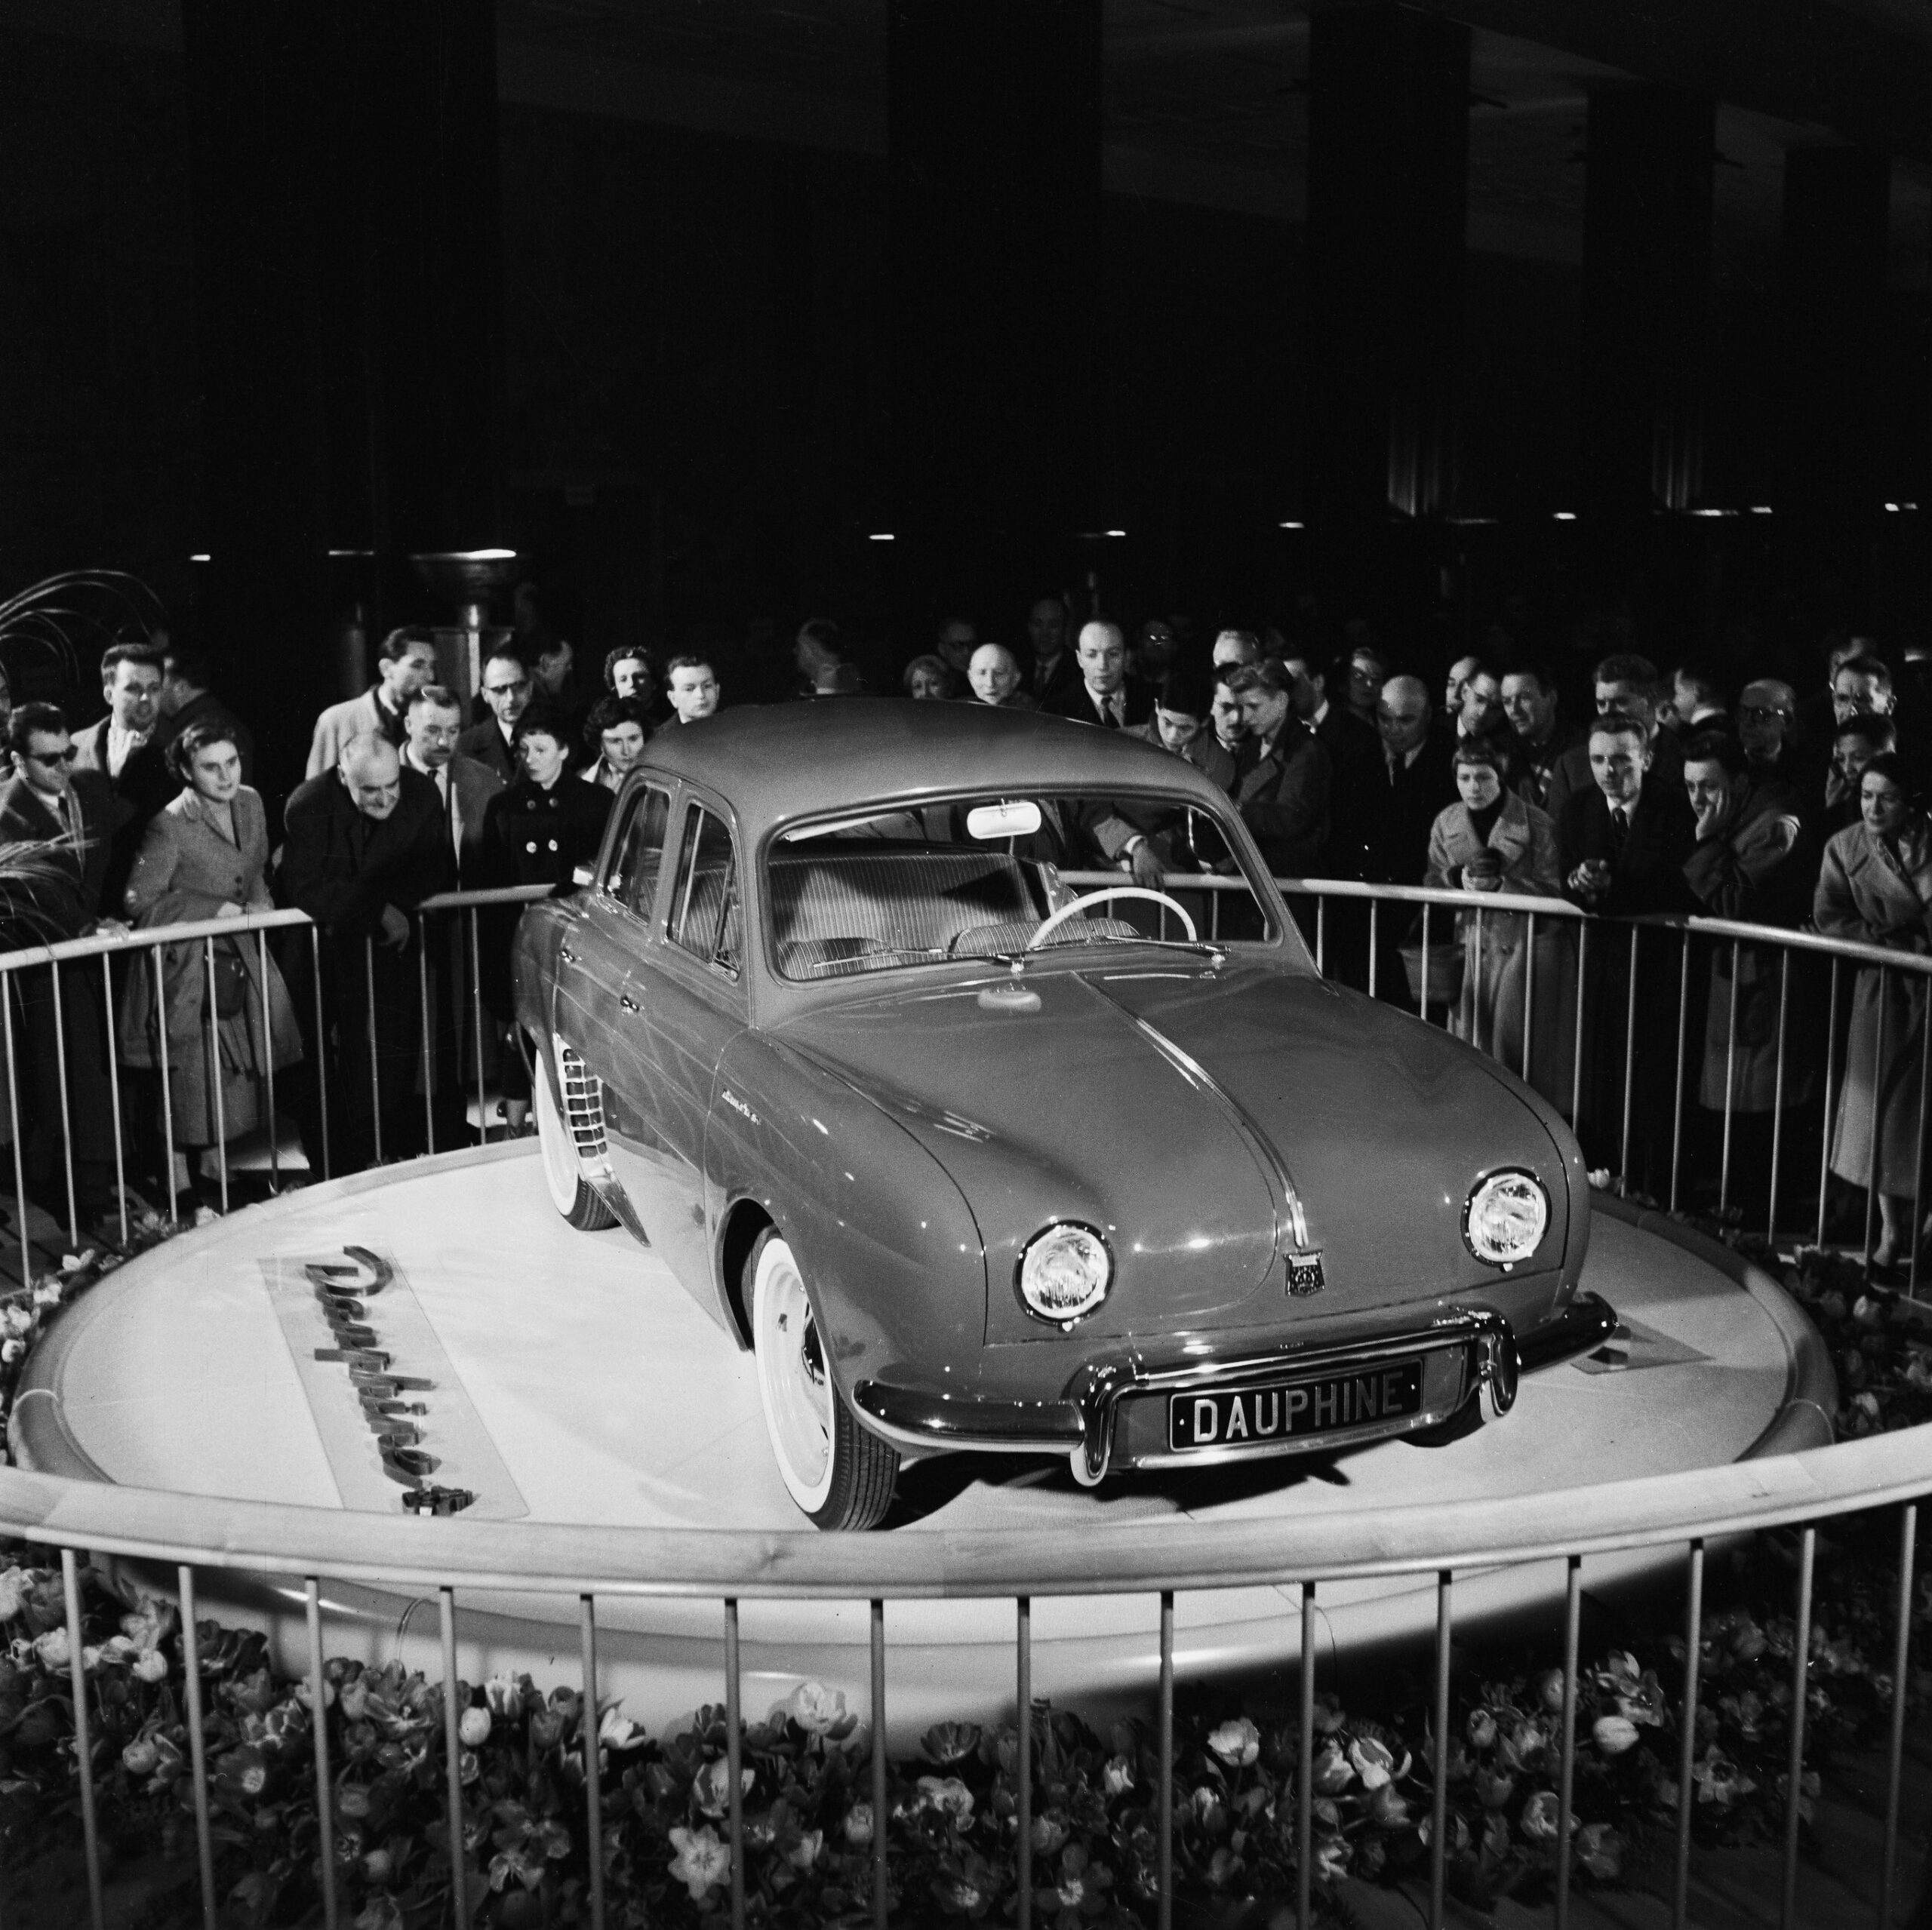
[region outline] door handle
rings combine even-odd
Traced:
[[[560,942],[558,950],[560,960],[565,963],[573,964],[580,962],[579,954],[571,950],[567,942]]]
[[[641,1013],[642,1010],[641,1004],[630,997],[627,994],[620,994],[619,1003],[621,1009],[625,1011],[634,1014]]]

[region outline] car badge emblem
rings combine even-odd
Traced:
[[[1285,1255],[1288,1271],[1288,1292],[1291,1296],[1306,1297],[1323,1292],[1326,1286],[1321,1253],[1318,1249],[1305,1251],[1291,1251]]]

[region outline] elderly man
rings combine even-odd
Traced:
[[[334,1136],[331,1170],[343,1173],[418,1148],[421,1136],[420,969],[410,914],[423,900],[454,883],[453,847],[436,782],[403,761],[383,734],[371,730],[348,739],[334,769],[305,781],[288,801],[281,878],[286,896],[321,926],[324,1037],[307,1040],[312,1065],[325,1053]],[[307,934],[289,947],[285,968],[297,1014],[309,1027],[314,1024]],[[309,1091],[297,1114],[306,1153],[318,1170],[322,1158],[319,1094]]]
[[[1262,658],[1262,647],[1259,637],[1252,631],[1235,628],[1225,628],[1217,633],[1211,650],[1211,662],[1214,666],[1228,665],[1237,667],[1257,663]]]
[[[113,1201],[115,1098],[106,1070],[109,1013],[97,962],[88,960],[61,967],[28,968],[12,976],[20,1006],[14,1042],[23,1086],[20,1121],[29,1194],[75,1234],[89,1228],[102,1237]],[[96,771],[78,771],[65,715],[55,706],[34,702],[12,710],[7,730],[12,776],[0,788],[0,843],[42,846],[39,863],[19,869],[0,927],[0,944],[14,949],[126,927],[99,915],[109,853],[105,832],[115,802],[105,777]],[[60,1026],[54,1022],[54,973],[60,972]]]
[[[1023,688],[1020,668],[1011,652],[1001,644],[990,642],[980,644],[972,653],[967,672],[971,701],[1017,711],[1031,711],[1038,708],[1032,697]]]
[[[101,885],[101,904],[118,907],[149,822],[179,792],[181,783],[168,767],[164,746],[168,733],[160,717],[160,701],[165,676],[165,651],[154,645],[123,644],[109,647],[101,659],[102,686],[109,715],[72,736],[75,770],[97,774],[106,780],[115,801],[110,821],[112,838]]]
[[[1044,712],[1110,728],[1122,728],[1147,722],[1152,715],[1154,694],[1152,687],[1128,675],[1125,666],[1125,640],[1121,625],[1097,620],[1081,627],[1075,653],[1078,680],[1041,707]]]
[[[1549,812],[1551,787],[1558,763],[1577,740],[1560,725],[1558,688],[1554,672],[1545,665],[1536,663],[1505,674],[1500,686],[1503,708],[1510,730],[1515,754],[1514,790],[1528,804]]]
[[[444,686],[432,684],[411,696],[405,714],[405,766],[430,779],[435,785],[459,873],[472,864],[489,798],[503,788],[504,780],[487,764],[460,751],[460,713],[456,696]]]
[[[1295,877],[1319,874],[1331,827],[1331,760],[1318,737],[1305,728],[1294,710],[1297,679],[1283,663],[1270,662],[1238,668],[1229,684],[1239,699],[1255,758],[1236,784],[1235,801],[1272,875]]]
[[[463,731],[457,740],[457,751],[487,766],[506,784],[515,776],[515,764],[509,746],[515,725],[529,703],[533,685],[529,671],[514,646],[506,640],[494,647],[481,665],[479,696],[489,714]]]
[[[666,672],[666,693],[675,721],[681,724],[694,722],[715,714],[719,705],[721,688],[710,662],[700,656],[686,655],[672,658]]]
[[[1420,884],[1426,867],[1429,834],[1437,815],[1457,798],[1450,733],[1432,729],[1429,689],[1419,677],[1398,675],[1386,681],[1377,712],[1380,762],[1364,772],[1352,804],[1352,822],[1336,850],[1340,874],[1380,883]]]
[[[379,681],[360,696],[325,708],[316,721],[306,765],[306,777],[312,779],[337,767],[346,745],[355,736],[373,732],[399,748],[406,734],[405,715],[409,697],[436,678],[438,666],[432,633],[421,626],[403,626],[391,631],[378,650]]]

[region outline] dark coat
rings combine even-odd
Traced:
[[[1554,822],[1567,788],[1557,792],[1555,783],[1558,765],[1582,742],[1580,733],[1565,729],[1559,719],[1549,739],[1542,745],[1532,745],[1519,736],[1512,736],[1514,775],[1509,787],[1525,804],[1545,812]],[[1589,779],[1586,749],[1583,761],[1583,776]]]
[[[493,716],[487,716],[458,736],[456,748],[457,754],[481,763],[495,773],[506,785],[515,780],[519,772],[507,739]]]
[[[400,795],[390,817],[377,822],[361,813],[334,770],[306,781],[291,794],[284,814],[287,837],[281,874],[285,896],[335,937],[358,939],[379,933],[386,905],[406,911],[454,883],[454,859],[444,830],[440,794],[432,781],[406,766],[399,773]]]
[[[115,799],[106,780],[96,772],[75,772],[71,784],[80,808],[83,841],[80,848],[63,845],[46,853],[48,864],[11,893],[17,903],[5,941],[11,945],[24,945],[81,936],[101,914],[103,882],[110,857],[108,831],[116,815]],[[0,843],[53,842],[63,836],[62,823],[24,778],[16,775],[0,785]]]
[[[1587,732],[1583,733],[1555,761],[1547,787],[1544,809],[1560,825],[1570,799],[1594,791],[1596,787],[1590,767]],[[1684,762],[1681,743],[1675,733],[1660,730],[1651,739],[1652,761],[1644,778],[1644,795],[1663,788],[1682,798]]]
[[[115,916],[149,822],[181,789],[180,781],[169,768],[165,750],[165,733],[158,725],[151,733],[148,742],[131,752],[117,778],[109,774],[107,734],[110,720],[104,718],[72,735],[75,773],[94,773],[109,785],[115,804],[99,902]]]
[[[1330,805],[1333,765],[1321,740],[1291,718],[1284,723],[1272,748],[1239,778],[1234,798],[1272,876],[1296,877],[1319,874],[1331,828]]]
[[[614,799],[601,785],[586,785],[565,770],[546,792],[524,776],[489,799],[475,874],[466,882],[482,888],[545,884],[558,896],[572,890],[574,869],[595,860]],[[520,908],[512,906],[485,914],[481,970],[483,997],[492,1011],[506,1016],[514,1006],[509,976],[511,945]]]
[[[1102,723],[1101,716],[1082,678],[1077,675],[1041,703],[1041,713],[1096,724]],[[1147,723],[1152,716],[1155,693],[1154,686],[1129,675],[1122,685],[1125,726],[1134,727]]]
[[[1349,820],[1337,840],[1331,868],[1340,874],[1380,883],[1420,884],[1426,868],[1430,837],[1436,818],[1457,797],[1451,760],[1454,744],[1449,733],[1432,728],[1414,761],[1389,766],[1386,757],[1379,771],[1372,767],[1362,774],[1356,795],[1350,800]]]
[[[1042,681],[1040,661],[1029,655],[1022,660],[1022,688],[1034,699],[1036,707],[1051,714],[1058,714],[1054,704],[1070,689],[1078,689],[1082,683],[1073,649],[1069,644],[1054,659]]]
[[[1615,850],[1610,808],[1592,779],[1587,791],[1571,794],[1558,825],[1565,880],[1582,862],[1592,859],[1607,860],[1611,868],[1608,893],[1592,908],[1610,917],[1701,910],[1684,871],[1696,843],[1695,821],[1681,784],[1667,788],[1657,782],[1655,767],[1647,775],[1620,850]]]

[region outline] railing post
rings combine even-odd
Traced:
[[[1526,1083],[1531,1082],[1533,1061],[1533,1033],[1537,949],[1537,914],[1532,912],[1527,914],[1527,932],[1524,966],[1524,992],[1521,1048],[1521,1076]]]
[[[417,916],[417,937],[419,946],[419,978],[423,1093],[426,1151],[432,1155],[435,1150],[434,1138],[434,1066],[432,1057],[429,977],[428,969],[428,914],[419,911]]]
[[[1884,1089],[1884,1053],[1888,984],[1886,967],[1878,967],[1878,996],[1873,1056],[1871,1063],[1868,1146],[1868,1169],[1863,1243],[1863,1260],[1869,1268],[1873,1247],[1873,1226],[1880,1188],[1878,1163],[1881,1139],[1880,1126]],[[1848,1043],[1847,1074],[1849,1077],[1850,1066],[1850,1046]]]
[[[17,1232],[20,1240],[22,1286],[30,1286],[33,1277],[31,1242],[29,1231],[29,1208],[24,1179],[24,1148],[19,1108],[17,1083],[18,1071],[13,1017],[14,974],[10,971],[0,979],[0,1030],[4,1030],[7,1057],[8,1118],[11,1135]]]
[[[1316,893],[1317,912],[1316,952],[1315,960],[1318,974],[1325,976],[1325,941],[1326,894]]]
[[[1839,991],[1841,960],[1834,956],[1832,963],[1826,1034],[1827,1055],[1823,1097],[1823,1142],[1820,1158],[1815,1243],[1821,1248],[1824,1244],[1827,1215],[1828,1189],[1832,1140],[1838,1108],[1835,1100],[1835,1016]]]
[[[1580,1606],[1580,1556],[1571,1554],[1567,1561],[1563,1669],[1555,1917],[1555,1930],[1568,1930],[1571,1867],[1571,1835],[1572,1827]]]
[[[1777,1046],[1767,1230],[1767,1240],[1775,1243],[1782,1140],[1782,1119],[1784,1102],[1791,951],[1788,946],[1781,948],[1780,985]]]
[[[90,1722],[88,1711],[84,1635],[77,1562],[74,1550],[63,1547],[61,1551],[66,1628],[69,1646],[69,1680],[73,1698],[74,1745],[78,1781],[91,1918],[94,1930],[104,1930],[104,1902],[92,1763]]]
[[[601,1849],[601,1736],[594,1597],[587,1593],[580,1596],[583,1710],[580,1731],[585,1752],[586,1839],[592,1930],[605,1930],[605,1904]]]
[[[126,1180],[118,1068],[115,1000],[113,991],[111,954],[101,953],[103,993],[115,1160],[115,1191],[121,1243],[125,1248],[129,1240],[129,1225],[126,1194]]]
[[[730,1894],[732,1930],[743,1930],[745,1919],[745,1849],[743,1807],[739,1603],[729,1597],[724,1602],[724,1624],[728,1839],[731,1872]]]
[[[69,1213],[69,1237],[76,1246],[80,1243],[75,1166],[60,964],[53,962],[50,966],[56,1047],[56,1063],[63,1142],[63,1154]]]
[[[1629,1185],[1635,1027],[1638,995],[1640,927],[1632,925],[1630,933],[1621,1149],[1621,1173],[1626,1186]]]
[[[1018,1930],[1029,1930],[1032,1916],[1031,1827],[1032,1821],[1032,1725],[1030,1597],[1016,1597],[1016,1653],[1018,1717],[1017,1898]]]
[[[1917,1129],[1912,1215],[1909,1237],[1910,1256],[1907,1295],[1915,1300],[1919,1268],[1919,1250],[1924,1211],[1924,1171],[1926,1134],[1929,1115],[1932,1115],[1932,1050],[1928,1050],[1925,1025],[1920,1028],[1921,1076]],[[1926,986],[1929,1006],[1932,1006],[1932,982]]]
[[[311,1707],[314,1727],[314,1751],[320,1863],[325,1930],[337,1930],[333,1788],[328,1741],[327,1701],[328,1688],[323,1652],[318,1578],[309,1576],[306,1581],[306,1606]]]
[[[1917,1504],[1908,1503],[1901,1511],[1897,1591],[1894,1603],[1895,1625],[1883,1857],[1878,1922],[1879,1930],[1890,1930],[1894,1904],[1898,1849],[1898,1816],[1901,1785],[1914,1590]]]
[[[883,1599],[874,1598],[869,1602],[872,1726],[870,1779],[873,1822],[872,1848],[874,1930],[889,1930],[888,1790],[886,1733],[886,1673]]]
[[[1495,1027],[1492,1019],[1487,1043],[1482,1037],[1483,992],[1485,957],[1484,914],[1479,904],[1474,911],[1474,978],[1469,1007],[1471,1020],[1469,1043],[1478,1050],[1496,1056]]]
[[[1315,1584],[1307,1581],[1302,1584],[1300,1664],[1300,1726],[1298,1742],[1297,1840],[1297,1930],[1310,1930],[1312,1919],[1312,1808]]]
[[[367,1031],[371,1084],[371,1102],[374,1163],[382,1165],[384,1157],[382,1130],[382,1108],[380,1083],[380,1050],[377,1012],[373,937],[365,936],[365,980],[367,995]]]
[[[1577,924],[1577,956],[1575,995],[1576,1002],[1573,1055],[1571,1121],[1573,1129],[1581,1133],[1581,1103],[1586,1033],[1585,978],[1589,923],[1586,918]]]
[[[1689,1543],[1688,1597],[1686,1616],[1684,1680],[1679,1724],[1678,1776],[1678,1808],[1671,1915],[1671,1930],[1684,1930],[1687,1914],[1694,1787],[1705,1547],[1701,1538]]]
[[[1797,1611],[1795,1620],[1792,1692],[1783,1880],[1780,1919],[1780,1930],[1792,1930],[1796,1922],[1796,1898],[1803,1765],[1806,1727],[1808,1665],[1817,1534],[1814,1526],[1806,1525],[1801,1535]]]
[[[218,1910],[214,1874],[211,1830],[208,1790],[202,1677],[196,1621],[194,1569],[183,1564],[177,1571],[181,1624],[186,1707],[205,1930],[217,1930]]]
[[[1371,999],[1379,996],[1379,899],[1371,899],[1369,904],[1368,979],[1367,992]]]
[[[1726,1062],[1726,1073],[1721,1143],[1719,1204],[1721,1212],[1727,1208],[1733,1124],[1738,1012],[1742,956],[1741,943],[1733,940]]]
[[[214,1104],[215,1146],[221,1169],[220,1193],[223,1213],[226,1215],[229,1207],[229,1185],[226,1147],[225,1105],[223,1092],[223,1065],[220,1045],[213,937],[205,939],[206,989],[205,1032],[208,1076]]]
[[[1449,1760],[1448,1729],[1451,1704],[1451,1688],[1453,1572],[1444,1568],[1438,1573],[1433,1753],[1428,1930],[1442,1930],[1445,1907],[1447,1813],[1447,1784]]]
[[[1158,1744],[1159,1763],[1157,1800],[1158,1809],[1157,1930],[1171,1930],[1173,1911],[1173,1784],[1174,1700],[1174,1594],[1164,1590],[1160,1599],[1160,1646]]]
[[[1690,935],[1687,927],[1682,933],[1680,977],[1680,1001],[1677,1033],[1669,1206],[1672,1212],[1678,1209],[1681,1158],[1690,970]]]
[[[473,1026],[479,1144],[488,1142],[490,1136],[484,1068],[483,1006],[481,996],[479,913],[476,907],[469,908],[469,994]]]
[[[1430,948],[1429,930],[1431,905],[1426,902],[1422,908],[1422,929],[1421,936],[1422,961],[1420,999],[1421,1018],[1426,1024],[1429,1016],[1430,974]],[[1445,1023],[1450,1018],[1445,1002]]]
[[[313,976],[316,1046],[315,1074],[317,1082],[319,1129],[321,1142],[320,1150],[324,1180],[331,1177],[331,1164],[327,1070],[330,1052],[322,988],[322,954],[320,927],[312,924],[309,927]]]
[[[466,1835],[463,1789],[460,1697],[460,1686],[457,1671],[453,1589],[445,1587],[438,1590],[444,1690],[445,1735],[447,1763],[446,1795],[451,1861],[453,1925],[463,1927],[469,1922],[466,1895]]]

